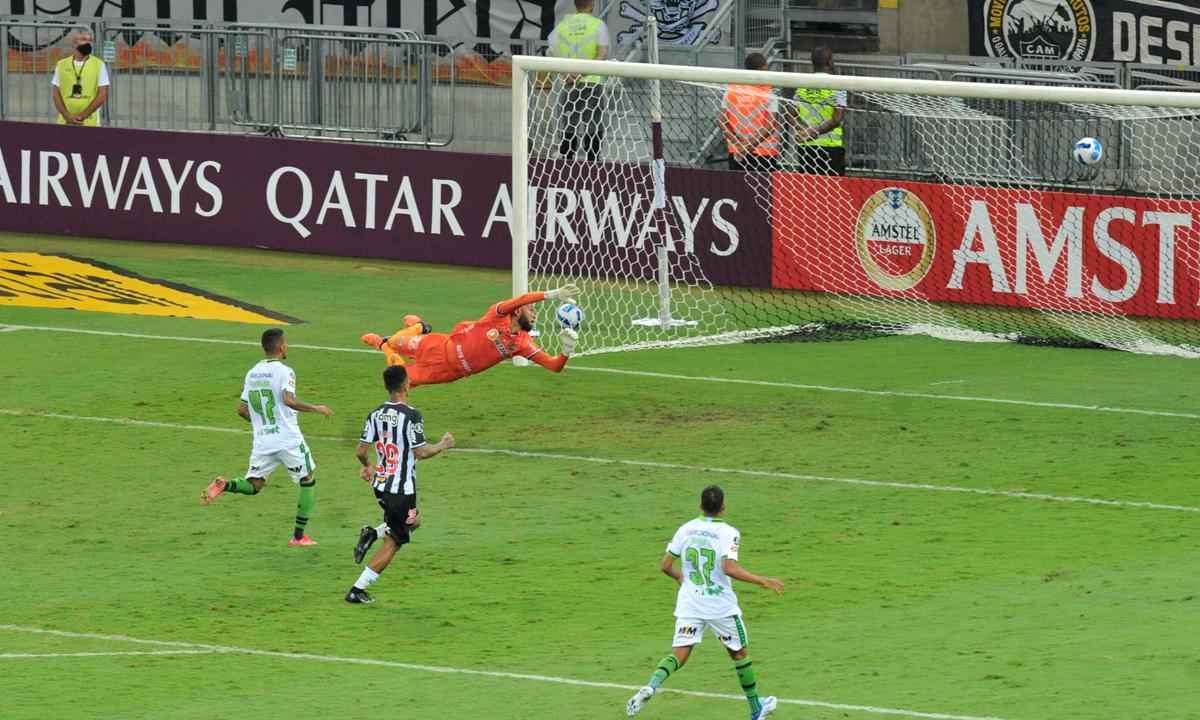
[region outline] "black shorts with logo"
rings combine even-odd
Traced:
[[[384,519],[389,529],[388,533],[399,546],[410,542],[411,530],[407,522],[409,511],[416,508],[417,498],[415,494],[409,495],[384,492],[376,489],[375,493],[378,503],[384,512]]]

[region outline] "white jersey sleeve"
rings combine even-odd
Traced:
[[[667,552],[676,557],[680,557],[683,552],[683,546],[685,538],[684,527],[681,527],[673,536],[666,549]]]
[[[738,560],[739,547],[740,543],[740,534],[737,529],[730,525],[725,525],[722,541],[723,542],[722,553],[722,559]]]
[[[372,416],[368,416],[365,422],[363,431],[360,437],[360,442],[365,443],[373,443],[376,439],[376,431]]]

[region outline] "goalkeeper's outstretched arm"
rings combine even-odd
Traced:
[[[578,288],[572,285],[568,285],[561,288],[543,292],[528,292],[498,303],[496,307],[498,315],[508,315],[513,313],[521,307],[548,299],[552,300],[572,298],[578,294]]]
[[[560,341],[562,345],[562,354],[552,357],[540,349],[528,357],[529,360],[553,372],[561,372],[572,354],[578,338],[578,332],[564,327],[560,332]]]

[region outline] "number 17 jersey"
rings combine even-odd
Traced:
[[[259,455],[268,454],[297,447],[304,442],[298,421],[297,412],[284,403],[284,392],[296,394],[296,380],[294,371],[279,360],[268,359],[259,362],[247,373],[240,399],[249,407],[253,432],[253,452]]]
[[[681,559],[683,580],[678,591],[675,613],[676,618],[712,620],[742,615],[729,577],[724,573],[723,564],[725,559],[738,560],[739,534],[736,528],[718,519],[701,516],[681,526],[668,545],[667,552]]]

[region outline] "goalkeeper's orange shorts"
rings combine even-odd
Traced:
[[[390,346],[384,351],[388,353],[389,364],[401,364],[393,361],[393,355],[403,355],[412,361],[406,367],[412,387],[452,382],[468,374],[460,364],[454,361],[449,334],[431,333],[411,338],[406,338],[403,343],[403,349],[397,354]]]

